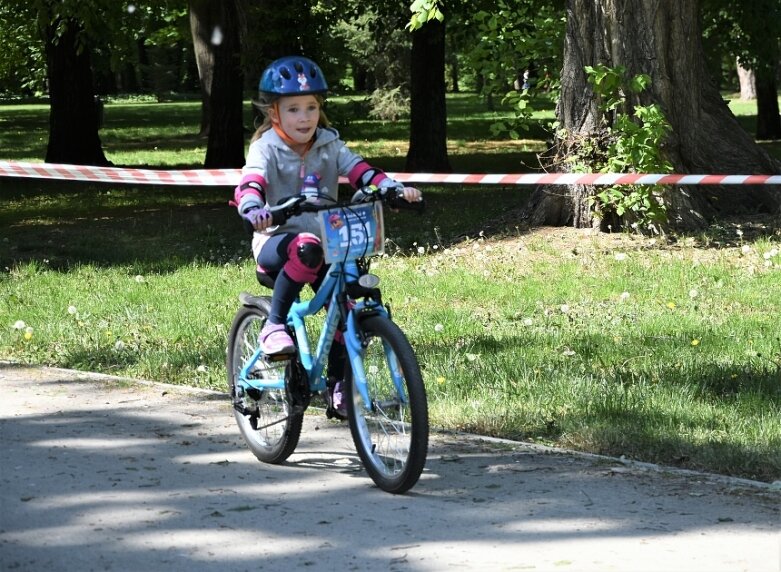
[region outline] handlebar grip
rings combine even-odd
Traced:
[[[272,218],[272,224],[275,226],[284,224],[287,220],[289,218],[287,214],[284,210],[271,210]]]
[[[413,202],[408,202],[400,195],[396,195],[396,196],[388,198],[386,202],[390,208],[402,210],[408,210],[421,213],[425,210],[425,202],[423,199]]]
[[[291,217],[301,212],[303,202],[305,201],[305,198],[301,196],[293,196],[276,206],[268,208],[272,216],[272,225],[279,225],[283,224]]]

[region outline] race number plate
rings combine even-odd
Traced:
[[[382,204],[378,201],[373,203],[352,205],[348,208],[337,208],[319,212],[319,221],[325,254],[326,263],[350,260],[358,258],[380,254],[384,253],[384,229],[382,209]]]

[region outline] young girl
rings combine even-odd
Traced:
[[[315,213],[305,213],[291,218],[284,225],[272,226],[268,207],[303,191],[327,199],[337,200],[338,176],[345,176],[354,188],[372,185],[402,189],[405,200],[412,202],[420,200],[422,194],[416,189],[401,185],[348,149],[336,130],[331,129],[322,107],[328,87],[322,72],[316,63],[304,57],[290,56],[277,59],[265,69],[260,80],[258,105],[264,115],[264,121],[253,136],[240,184],[235,189],[234,197],[239,213],[254,228],[252,247],[260,282],[273,287],[271,310],[259,340],[265,354],[281,354],[294,352],[294,345],[285,327],[287,313],[306,283],[316,290],[327,273]],[[344,366],[344,345],[334,343],[329,358],[329,411],[344,419],[344,404],[340,385]]]

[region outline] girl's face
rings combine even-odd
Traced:
[[[283,96],[278,101],[278,116],[276,120],[281,128],[296,144],[305,145],[311,140],[319,123],[320,113],[320,105],[315,95],[301,95],[299,96]]]

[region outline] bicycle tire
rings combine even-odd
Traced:
[[[416,484],[424,468],[427,455],[429,430],[426,392],[419,365],[413,349],[401,329],[386,316],[370,316],[360,322],[366,345],[362,352],[363,365],[367,379],[367,387],[372,406],[370,411],[366,409],[359,392],[354,390],[352,369],[348,368],[346,374],[348,397],[347,403],[348,421],[355,446],[362,463],[375,484],[384,491],[395,494],[404,493]],[[400,397],[390,375],[389,360],[394,360],[403,377],[402,391],[407,394]]]
[[[262,296],[259,300],[259,306],[242,306],[234,317],[229,334],[226,364],[229,389],[232,401],[236,404],[238,399],[242,412],[234,405],[234,416],[244,441],[258,460],[271,464],[280,464],[294,452],[299,440],[303,423],[303,414],[294,412],[289,394],[284,390],[271,389],[238,398],[236,394],[236,377],[245,363],[250,359],[257,347],[259,333],[266,321],[270,307],[270,299]],[[287,385],[293,370],[293,362],[287,361],[270,364],[259,360],[253,373],[261,377],[285,375]]]

